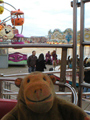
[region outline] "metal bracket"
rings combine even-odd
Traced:
[[[80,7],[81,6],[81,2],[79,2],[75,4],[78,6],[76,7]],[[73,1],[71,1],[71,7],[73,7]]]
[[[90,2],[90,0],[83,0],[84,4],[86,2]]]
[[[76,3],[77,5],[77,7],[81,7],[81,2]],[[89,2],[90,2],[90,0],[83,0],[84,3]],[[73,1],[71,1],[71,7],[73,7]]]

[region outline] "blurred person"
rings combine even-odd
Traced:
[[[89,58],[87,59],[86,60],[86,64],[83,65],[86,67],[90,67],[90,58]],[[84,62],[85,62],[85,61],[84,60]]]
[[[44,69],[46,69],[44,57],[44,54],[42,52],[39,56],[39,57],[36,62],[36,71],[44,71]]]
[[[90,85],[90,70],[86,70],[88,71],[84,71],[84,79],[85,83],[89,83]],[[84,87],[83,92],[90,92],[90,88],[88,88]],[[90,95],[86,95],[86,98],[90,98]]]
[[[84,66],[86,67],[87,66],[86,63],[88,59],[88,58],[87,56],[84,60]]]
[[[80,65],[78,64],[80,64],[80,60],[79,55],[75,56],[77,57],[77,67],[78,69]]]
[[[46,52],[45,58],[46,56],[46,64],[52,65],[51,56],[50,52],[49,50],[47,54]]]
[[[84,79],[85,83],[89,83],[90,85],[90,69],[86,69],[88,70],[84,70]],[[90,67],[90,58],[88,59],[87,57],[84,61],[84,66],[86,67]],[[83,92],[90,92],[90,88],[88,88],[84,87]],[[86,95],[86,98],[90,98],[90,95]]]
[[[36,55],[36,51],[32,51],[32,55],[28,57],[27,61],[28,69],[29,74],[30,73],[35,71],[36,69],[36,63],[37,57],[34,55]]]
[[[56,51],[55,49],[52,53],[52,60],[57,60],[57,56]]]
[[[67,65],[68,63],[68,68],[70,68],[71,60],[70,56],[68,56]]]
[[[55,69],[55,67],[58,63],[57,57],[56,50],[54,50],[51,55],[52,55],[52,62],[54,67]]]

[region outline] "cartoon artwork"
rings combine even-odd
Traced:
[[[9,24],[8,26],[5,26],[0,32],[0,33],[4,40],[5,39],[12,39],[14,36],[12,28]]]
[[[19,9],[18,10],[12,5],[8,3],[3,1],[4,0],[0,0],[0,14],[1,14],[5,11],[3,10],[10,12],[9,16],[7,16],[9,14],[6,14],[6,16],[7,17],[1,20],[0,21],[0,38],[1,36],[2,40],[5,40],[3,41],[10,39],[11,41],[14,36],[15,35],[19,33],[17,28],[14,26],[22,26],[18,29],[20,30],[21,27],[21,33],[22,35],[24,20],[24,12]],[[11,24],[7,24],[8,21],[11,21]],[[9,8],[6,8],[7,6]],[[9,9],[12,8],[11,10]],[[6,7],[5,6],[6,4]]]
[[[2,24],[0,19],[0,32],[4,27],[5,25],[3,22]]]
[[[2,27],[4,26],[0,25],[0,31],[4,28]]]

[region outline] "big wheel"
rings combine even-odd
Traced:
[[[0,15],[2,16],[2,13],[3,15],[5,11],[8,11],[9,13],[9,17],[8,15],[3,19],[0,20],[0,38],[4,39],[2,40],[13,39],[16,34],[16,37],[18,33],[19,35],[18,26],[20,26],[20,32],[21,30],[20,34],[22,34],[24,21],[24,12],[19,9],[18,10],[12,5],[8,3],[3,1],[4,0],[0,0]],[[2,17],[0,17],[1,19]]]

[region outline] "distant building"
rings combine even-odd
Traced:
[[[30,43],[46,43],[48,39],[47,37],[41,36],[33,36],[31,37],[30,38]]]
[[[23,40],[25,43],[30,43],[30,37],[24,37]]]

